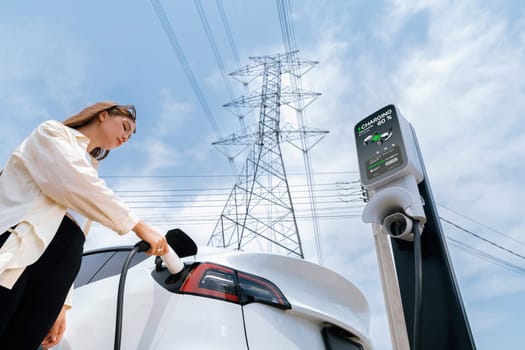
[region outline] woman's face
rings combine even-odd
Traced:
[[[107,150],[111,150],[117,148],[130,139],[131,135],[135,130],[136,125],[134,121],[127,117],[118,115],[111,115],[107,112],[103,112],[100,117],[101,118],[99,138],[100,147]]]

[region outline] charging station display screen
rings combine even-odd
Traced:
[[[388,105],[359,122],[354,128],[361,177],[361,181],[365,186],[373,184],[386,178],[391,174],[402,169],[407,165],[407,159],[398,118],[394,105]]]
[[[387,148],[384,152],[377,155],[366,161],[366,175],[368,179],[372,179],[379,176],[384,174],[391,170],[395,169],[403,164],[403,157],[399,146],[394,146],[390,148]]]

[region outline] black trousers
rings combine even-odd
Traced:
[[[40,344],[54,323],[60,312],[68,292],[80,268],[85,237],[79,227],[69,217],[64,217],[56,234],[40,258],[33,264],[26,268],[11,290],[0,286],[0,349],[34,350],[38,348]],[[0,247],[4,244],[9,232],[0,235]]]

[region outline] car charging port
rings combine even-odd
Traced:
[[[171,274],[167,268],[163,265],[161,260],[159,265],[158,261],[160,259],[156,259],[155,270],[150,274],[156,282],[164,288],[171,292],[178,292],[193,268],[194,264],[186,264],[185,262],[183,269],[179,272],[175,274]]]

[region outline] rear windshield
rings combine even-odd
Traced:
[[[106,278],[120,274],[123,265],[130,252],[133,247],[122,247],[108,248],[84,253],[80,270],[77,276],[74,284],[75,288]],[[131,262],[130,267],[131,267],[141,262],[149,257],[147,254],[136,254]]]

